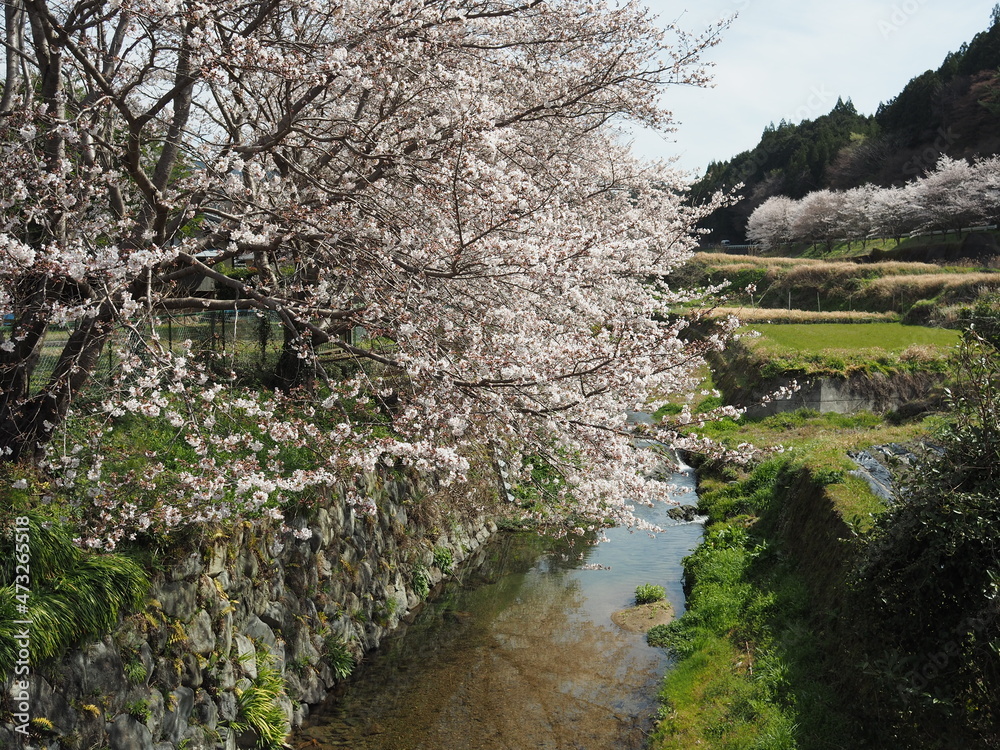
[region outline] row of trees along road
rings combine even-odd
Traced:
[[[0,113],[2,229],[0,236],[0,311],[14,321],[0,340],[0,447],[5,461],[41,461],[63,485],[82,484],[110,522],[98,543],[110,546],[129,528],[215,518],[373,467],[386,456],[461,477],[473,446],[488,442],[519,466],[522,452],[547,458],[582,509],[608,515],[606,504],[663,493],[640,475],[650,458],[630,446],[624,413],[652,397],[685,388],[700,354],[719,341],[686,342],[677,337],[682,324],[655,314],[688,295],[655,282],[687,257],[694,243],[689,229],[718,202],[693,209],[682,204],[682,180],[666,165],[637,162],[619,142],[609,124],[626,120],[665,129],[670,119],[659,103],[663,84],[703,84],[707,79],[698,57],[718,39],[721,25],[697,35],[658,26],[639,3],[494,1],[127,0],[112,3],[13,0],[5,4],[6,68]],[[237,392],[224,370],[148,335],[142,352],[121,352],[117,378],[97,395],[86,390],[100,355],[117,330],[141,331],[151,315],[204,310],[262,311],[281,318],[286,340],[275,393]],[[111,507],[101,449],[117,419],[165,422],[196,455],[176,491],[144,507]],[[61,346],[54,371],[40,385],[32,378],[45,337]],[[306,449],[322,459],[306,472],[277,460],[283,445]],[[354,365],[336,379],[315,356],[323,345]],[[197,297],[191,285],[205,277],[230,290],[226,299]],[[221,272],[229,260],[249,253],[255,273],[237,276]],[[306,392],[309,420],[282,410],[283,400]],[[369,333],[369,344],[353,344],[340,334],[359,325]],[[138,480],[155,483],[163,464],[152,459]]]
[[[893,237],[898,243],[905,234],[933,231],[960,231],[964,228],[996,222],[1000,217],[1000,157],[980,157],[972,162],[943,156],[928,174],[899,187],[881,188],[869,184],[845,191],[817,190],[796,201],[784,196],[775,196],[762,203],[750,216],[747,227],[747,238],[767,249],[793,242],[824,243],[829,250],[836,240],[862,241],[875,237]]]

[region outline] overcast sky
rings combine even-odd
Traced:
[[[910,79],[928,69],[937,69],[948,52],[955,50],[989,25],[994,0],[851,0],[816,2],[789,0],[645,0],[665,23],[677,19],[681,27],[691,31],[704,29],[717,18],[739,14],[720,43],[706,57],[714,63],[714,89],[667,87],[663,101],[678,122],[678,130],[671,134],[641,133],[634,136],[634,149],[648,157],[678,156],[678,166],[702,174],[711,160],[725,160],[756,145],[765,126],[784,119],[797,123],[829,112],[839,96],[852,99],[859,112],[873,115],[881,101],[892,99]]]

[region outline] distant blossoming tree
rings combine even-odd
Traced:
[[[982,157],[969,161],[942,156],[934,168],[925,175],[899,187],[880,188],[866,185],[844,192],[819,189],[796,201],[778,195],[761,204],[749,217],[747,231],[749,237],[777,244],[791,241],[824,242],[829,250],[836,239],[863,240],[874,237],[893,237],[898,244],[904,234],[928,231],[955,231],[993,221],[1000,217],[1000,158]],[[782,216],[794,216],[787,231],[782,228]]]
[[[662,129],[671,122],[659,102],[663,84],[703,84],[707,78],[699,55],[716,40],[721,25],[698,37],[659,28],[641,5],[531,0],[346,0],[334,3],[309,0],[118,0],[111,2],[12,0],[5,5],[6,66],[0,120],[4,168],[0,174],[0,311],[12,321],[0,341],[0,448],[6,460],[46,460],[64,483],[84,482],[111,529],[225,516],[235,507],[263,507],[281,493],[331,483],[351,468],[371,468],[384,457],[464,475],[470,446],[489,443],[504,457],[541,454],[556,466],[580,508],[597,514],[657,490],[641,476],[650,459],[632,446],[625,413],[685,387],[701,352],[720,340],[686,341],[678,336],[683,324],[661,313],[690,298],[661,280],[690,254],[693,225],[716,205],[689,208],[682,202],[683,178],[666,165],[640,163],[620,143],[613,125],[627,120]],[[275,397],[236,392],[223,372],[149,334],[148,319],[163,313],[208,310],[278,316],[285,330],[285,350],[274,377]],[[116,509],[102,477],[102,442],[127,413],[167,423],[195,454],[175,497]],[[120,353],[116,384],[88,400],[100,417],[78,442],[51,440],[71,417],[85,415],[81,398],[109,341],[122,329],[141,334],[145,350]],[[292,419],[280,404],[298,386],[311,386],[315,420]],[[363,367],[344,377],[328,377],[315,353],[324,347]],[[62,342],[57,365],[41,384],[35,368],[45,339]],[[281,457],[285,445],[308,446],[323,459],[305,472]],[[387,422],[376,430],[348,417],[364,403],[377,404]],[[229,260],[250,254],[256,274],[223,274]],[[228,292],[210,300],[191,293],[204,277]],[[154,459],[135,479],[153,488],[164,466]],[[342,335],[358,326],[367,332],[367,344]]]
[[[755,210],[748,220],[747,237],[751,242],[758,243],[767,251],[790,241],[792,237],[791,228],[795,220],[799,202],[785,196],[775,196],[768,199]]]

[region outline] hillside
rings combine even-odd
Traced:
[[[988,28],[945,58],[940,67],[915,76],[896,97],[880,105],[875,115],[859,114],[850,100],[839,100],[829,114],[797,124],[784,122],[766,128],[757,146],[726,161],[711,163],[692,191],[693,201],[701,202],[718,190],[728,190],[742,182],[741,200],[708,216],[701,226],[710,230],[707,242],[743,239],[748,215],[769,197],[782,194],[797,199],[822,188],[845,189],[868,183],[885,186],[902,184],[932,168],[941,154],[959,158],[1000,153],[1000,5],[995,6]]]

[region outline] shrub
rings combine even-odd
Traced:
[[[125,711],[131,716],[141,722],[146,722],[150,715],[150,708],[148,702],[142,699],[125,703]]]
[[[917,301],[910,307],[902,318],[902,322],[907,325],[928,325],[931,323],[935,313],[940,305],[937,301],[928,299],[923,299]]]
[[[648,644],[653,647],[668,648],[672,640],[669,624],[658,624],[649,629],[646,635]]]
[[[273,665],[271,655],[265,652],[259,652],[257,656],[257,677],[252,680],[244,678],[237,686],[237,716],[229,725],[238,734],[253,732],[257,738],[257,747],[267,750],[279,750],[283,747],[290,728],[287,718],[281,705],[281,699],[285,697],[285,686],[281,673]]]
[[[330,667],[337,679],[345,679],[350,676],[356,665],[356,661],[347,644],[344,640],[331,634],[325,639],[326,662]]]
[[[426,598],[429,594],[430,590],[430,579],[427,569],[422,566],[417,566],[413,572],[412,585],[414,592],[421,600]]]
[[[441,570],[444,575],[448,575],[452,572],[454,564],[454,560],[452,552],[448,549],[443,547],[435,547],[433,554],[434,564]]]
[[[908,729],[922,736],[946,733],[956,746],[971,747],[984,737],[994,738],[1000,700],[1000,659],[995,639],[1000,583],[996,533],[1000,518],[1000,353],[981,338],[968,334],[959,352],[950,399],[951,423],[939,436],[941,453],[930,453],[908,481],[906,500],[878,518],[871,533],[863,541],[853,575],[855,591],[854,611],[859,656],[875,679],[877,699],[869,701],[874,723]]]
[[[637,587],[635,591],[635,596],[636,604],[645,604],[663,600],[666,595],[664,587],[647,583]]]
[[[34,664],[59,655],[67,649],[109,633],[116,627],[121,616],[142,606],[149,584],[145,570],[133,560],[122,555],[85,552],[75,546],[69,528],[33,512],[24,512],[30,521],[28,526],[32,590],[25,613],[21,608],[25,604],[15,597],[16,561],[14,540],[9,528],[0,540],[0,674],[13,670],[17,629],[12,623],[16,620],[32,620],[31,660]]]

